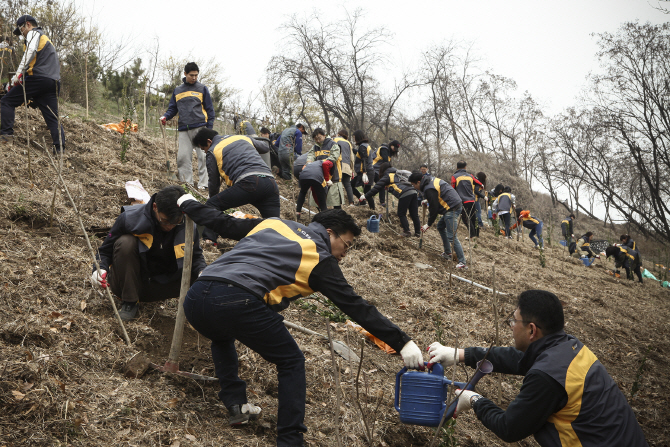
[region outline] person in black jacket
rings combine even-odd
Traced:
[[[624,395],[595,355],[575,337],[564,332],[564,314],[561,302],[553,293],[541,290],[527,290],[519,295],[517,308],[508,320],[515,343],[515,347],[493,347],[489,350],[473,347],[458,350],[435,343],[429,346],[430,363],[440,362],[445,368],[458,362],[474,368],[477,362],[485,357],[493,364],[494,372],[525,376],[517,397],[503,410],[490,400],[473,391],[460,391],[455,417],[470,409],[474,410],[477,417],[488,429],[505,442],[512,443],[533,435],[541,447],[579,446],[590,447],[602,446],[615,447],[648,447],[644,435]]]
[[[639,250],[637,247],[635,242],[631,237],[631,236],[627,234],[624,234],[620,236],[620,245],[625,248],[629,248],[638,252],[639,254]]]
[[[413,222],[414,228],[414,236],[419,237],[420,235],[421,225],[418,212],[417,190],[410,184],[407,178],[397,172],[396,168],[391,167],[389,162],[383,162],[380,167],[380,179],[371,190],[359,199],[362,202],[369,199],[381,191],[387,188],[398,200],[397,217],[398,215],[403,231],[403,235],[409,238],[412,234],[409,229],[409,224],[406,215],[408,210]]]
[[[605,252],[608,259],[611,255],[615,261],[615,267],[618,268],[625,267],[627,274],[627,278],[630,280],[634,280],[633,273],[637,276],[640,283],[644,283],[643,282],[640,266],[641,266],[641,261],[638,251],[623,245],[619,247],[615,246],[608,247]]]
[[[372,148],[366,135],[362,130],[356,130],[353,135],[356,147],[354,151],[355,156],[354,161],[354,171],[356,174],[352,181],[353,194],[360,199],[361,193],[357,187],[363,187],[363,192],[366,193],[371,189],[374,179],[375,171],[373,165]],[[375,210],[375,204],[372,197],[368,202],[370,209]]]
[[[100,267],[100,273],[94,265],[91,280],[95,286],[105,288],[110,286],[113,293],[123,301],[119,313],[122,320],[127,321],[136,318],[138,310],[138,301],[155,301],[178,297],[180,293],[185,245],[185,227],[183,215],[177,204],[178,198],[186,193],[181,186],[169,186],[154,194],[147,204],[125,206],[105,239],[96,256]],[[192,283],[206,265],[200,245],[198,232],[194,230],[192,270]]]
[[[397,140],[393,140],[389,143],[384,143],[375,151],[373,151],[374,183],[377,183],[381,177],[380,170],[382,163],[390,163],[391,157],[397,156],[401,143]],[[380,206],[385,207],[386,205],[386,195],[384,190],[379,192]]]
[[[179,199],[181,209],[196,222],[214,229],[223,237],[239,240],[236,246],[207,267],[189,291],[184,302],[185,315],[193,327],[212,341],[211,349],[216,373],[221,385],[219,396],[229,411],[231,425],[244,424],[258,416],[260,408],[247,402],[246,383],[238,377],[238,358],[235,346],[236,340],[277,366],[278,386],[277,446],[303,445],[306,390],[305,357],[283,323],[283,316],[278,312],[288,307],[291,301],[319,291],[355,321],[399,352],[408,368],[423,368],[422,352],[408,335],[357,294],[347,282],[339,265],[361,230],[352,217],[339,208],[318,213],[308,225],[278,218],[260,219],[237,219],[201,204],[188,195]]]

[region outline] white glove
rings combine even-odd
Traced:
[[[427,199],[423,199],[425,200],[421,200],[423,201],[421,202],[422,206],[428,206],[428,201]]]
[[[428,353],[430,358],[428,363],[440,363],[444,367],[448,367],[457,364],[459,360],[457,350],[451,347],[444,346],[438,342],[435,342],[428,346]]]
[[[402,357],[404,362],[404,366],[410,369],[423,369],[424,367],[422,353],[418,346],[411,340],[405,344],[400,353],[401,357]]]
[[[361,203],[367,200],[365,196],[363,195],[362,194],[359,198],[359,202],[361,202]]]
[[[424,234],[429,228],[430,227],[426,224],[421,227],[421,230]]]
[[[180,206],[186,201],[191,200],[198,201],[190,194],[184,194],[186,195],[182,195],[177,201],[177,205]]]
[[[454,414],[454,419],[463,412],[471,409],[471,398],[474,396],[482,396],[474,391],[464,390],[456,390],[456,394],[459,398],[456,410]]]
[[[91,280],[92,284],[104,289],[108,287],[108,284],[106,280],[107,275],[107,271],[102,269],[101,269],[99,275],[97,270],[92,273]]]
[[[368,177],[366,173],[363,173],[362,177],[363,183],[367,185],[369,182],[369,181]]]
[[[328,180],[326,183],[327,186],[332,186],[333,184],[332,180]]]
[[[161,116],[159,120],[160,120],[161,125],[165,126],[167,120],[165,116]]]

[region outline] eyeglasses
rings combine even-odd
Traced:
[[[178,221],[176,222],[171,222],[167,219],[165,219],[161,218],[157,210],[156,215],[157,219],[160,224],[164,226],[175,226],[180,225],[183,221],[183,214],[180,216]]]
[[[345,246],[344,253],[347,253],[349,249],[353,246],[353,242],[351,241],[347,241],[341,238],[339,234],[334,232],[334,233],[337,237],[338,238],[342,240]]]
[[[506,320],[505,318],[505,322],[511,327],[509,328],[514,328],[518,321],[524,324],[534,323],[537,328],[541,330],[541,327],[535,323],[531,321],[523,320],[519,320],[514,318],[514,310]]]

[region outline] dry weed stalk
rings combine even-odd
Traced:
[[[29,124],[28,105],[25,85],[26,81],[25,75],[23,78],[22,87],[24,99],[25,112],[26,128],[26,143],[28,158],[28,162],[29,176],[31,183],[31,188],[34,182],[32,173],[31,162],[30,142],[29,137],[30,136],[29,131]]]
[[[492,267],[493,296],[492,301],[495,329],[495,337],[494,341],[496,346],[500,346],[499,335],[499,304],[498,295],[496,289],[495,260],[494,261]],[[497,404],[500,405],[502,401],[501,375],[499,373],[496,382],[498,394],[498,400]]]
[[[335,379],[336,393],[336,402],[335,427],[336,439],[338,447],[342,447],[340,432],[339,428],[340,422],[340,411],[341,405],[340,390],[339,369],[334,349],[330,326],[330,320],[327,318],[325,318],[325,322],[327,330],[328,338],[330,349],[333,368],[333,374]]]
[[[374,429],[379,412],[379,408],[383,398],[383,394],[377,397],[377,401],[373,411],[367,411],[371,403],[368,399],[370,390],[367,380],[367,376],[363,374],[364,384],[365,409],[361,403],[361,398],[359,389],[360,385],[360,377],[362,369],[362,365],[364,356],[364,348],[365,342],[362,338],[360,341],[361,347],[360,360],[355,381],[356,403],[361,415],[361,419],[364,429],[364,434],[368,445],[373,446],[374,444]]]
[[[71,195],[59,169],[58,170],[50,152],[46,148],[45,142],[43,137],[43,145],[42,149],[47,153],[50,163],[58,175],[58,177],[72,205],[81,228],[88,247],[98,273],[100,275],[101,270],[88,236],[79,211],[74,200]],[[118,312],[116,305],[109,289],[109,287],[105,288],[106,294],[114,311],[116,317],[120,325],[124,339],[129,347],[132,343],[126,331],[125,326]]]

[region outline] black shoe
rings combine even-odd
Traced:
[[[444,258],[448,260],[452,260],[452,253],[446,253],[444,252],[440,255]]]
[[[419,232],[418,232],[413,235],[418,238],[422,237],[421,236],[421,233]]]
[[[412,233],[409,231],[404,231],[403,234],[404,237],[408,238],[412,236]]]
[[[241,406],[239,405],[234,405],[228,408],[229,416],[229,425],[233,426],[246,424],[250,421],[257,420],[260,414],[261,408],[250,404],[245,404]]]
[[[118,312],[120,317],[122,321],[126,322],[135,319],[137,316],[139,305],[138,307],[138,302],[124,302]]]

